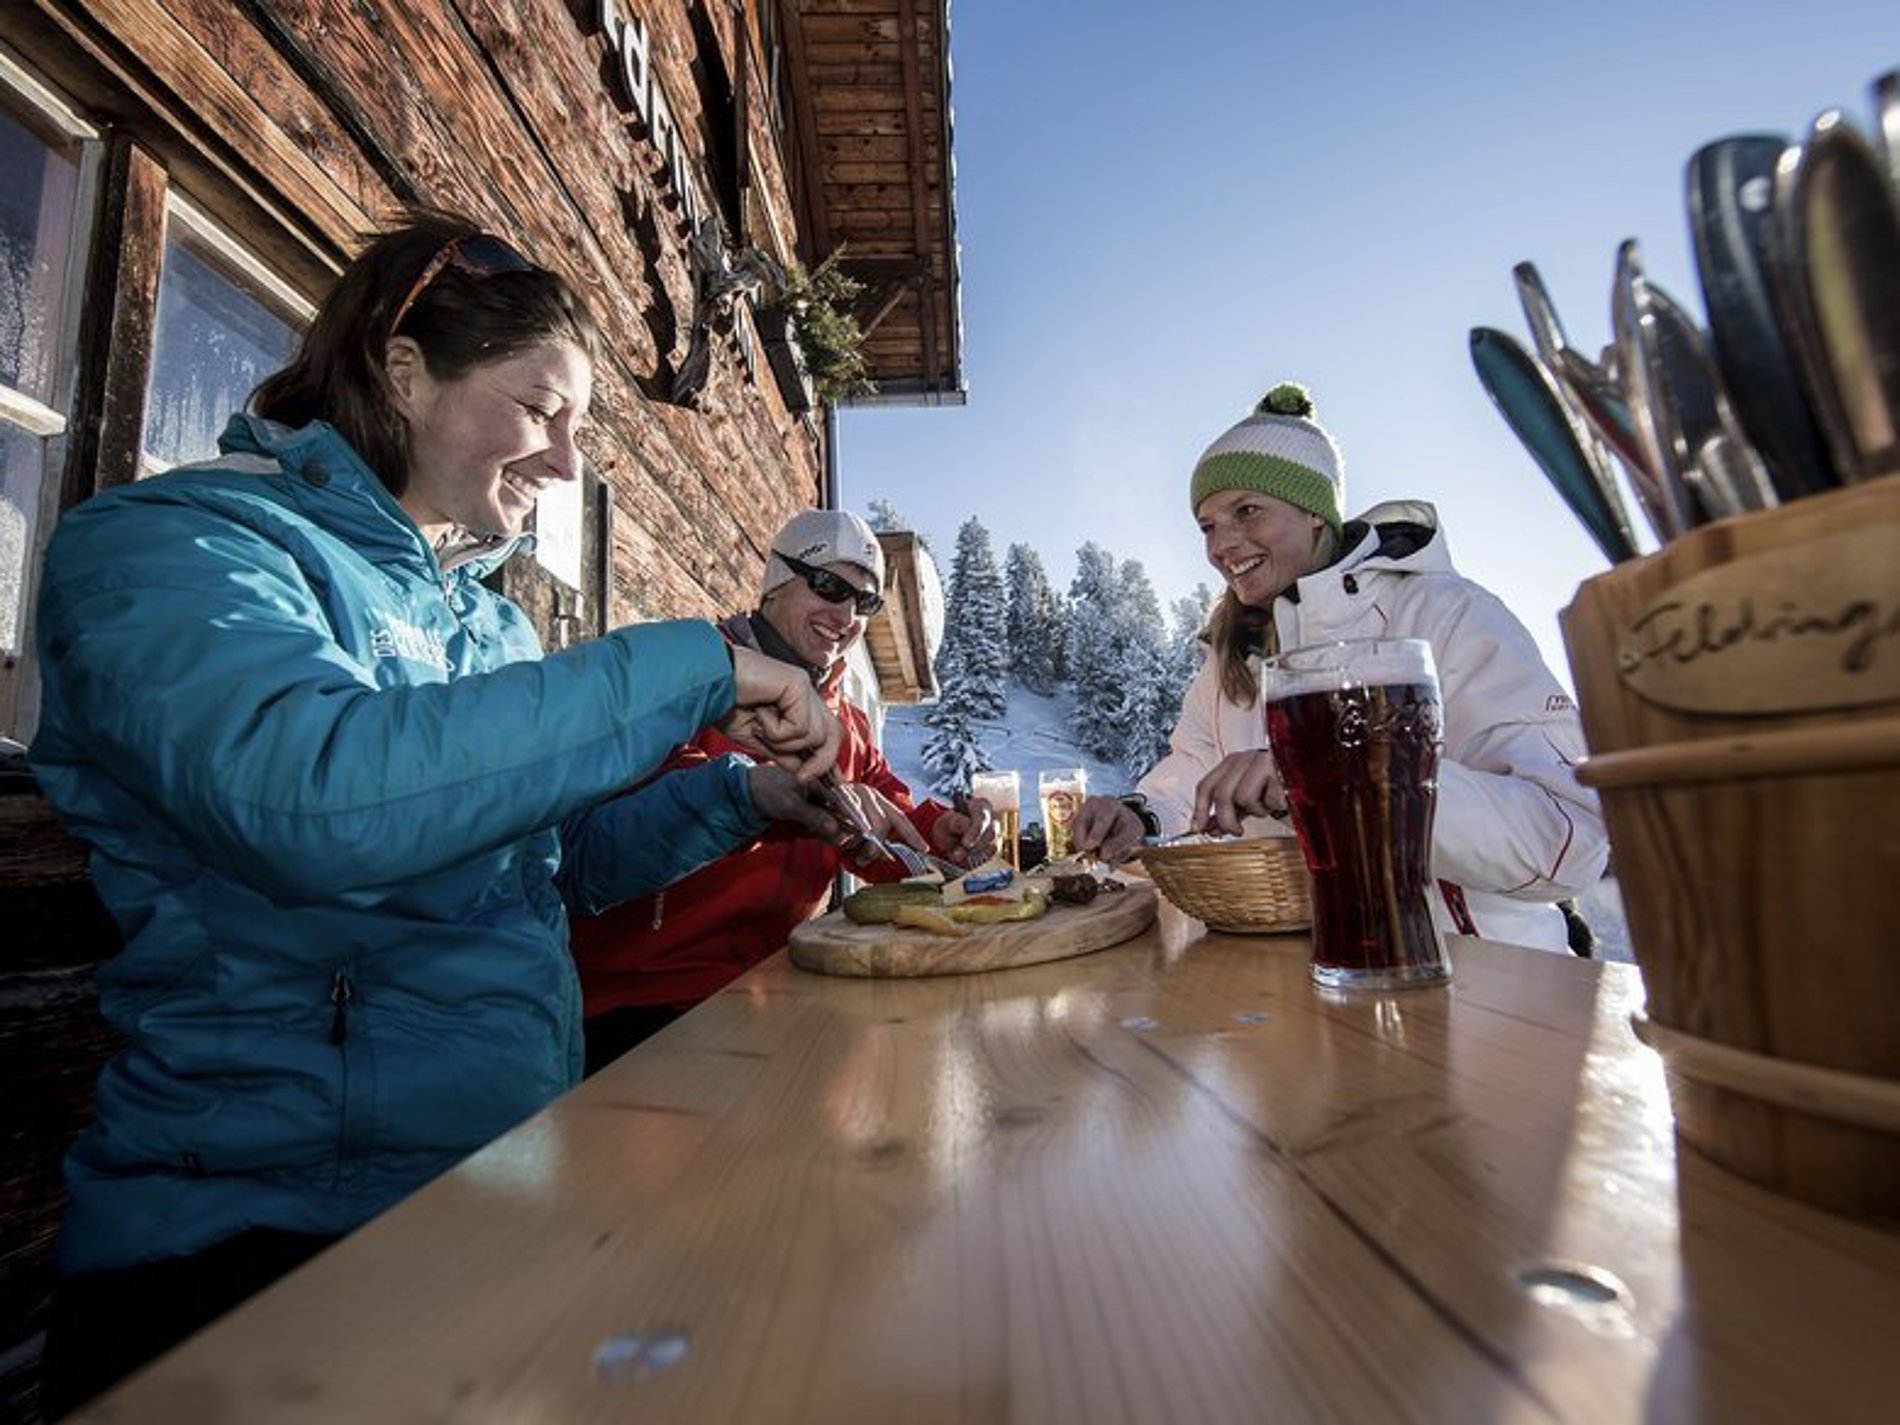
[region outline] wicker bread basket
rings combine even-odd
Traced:
[[[1227,933],[1282,933],[1307,929],[1312,921],[1310,881],[1296,838],[1262,837],[1233,840],[1199,841],[1149,848],[1140,853],[1141,862],[1166,900],[1216,931]]]

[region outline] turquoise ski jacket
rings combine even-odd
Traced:
[[[293,431],[239,415],[223,436],[224,458],[102,494],[64,516],[49,546],[37,609],[44,703],[31,761],[65,826],[91,845],[93,878],[125,941],[99,975],[102,1012],[128,1042],[99,1080],[95,1119],[68,1156],[62,1270],[110,1269],[194,1252],[254,1226],[330,1235],[350,1230],[550,1101],[580,1076],[579,998],[558,874],[564,838],[587,868],[589,904],[644,894],[759,833],[742,759],[729,759],[633,814],[608,799],[734,705],[730,656],[710,622],[632,626],[544,658],[524,613],[481,583],[518,543],[504,541],[446,569],[412,521],[336,431],[320,423]]]

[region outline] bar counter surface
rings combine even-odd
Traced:
[[[1330,998],[1309,983],[1304,938],[1209,935],[1165,906],[1157,926],[1122,947],[1031,968],[939,979],[838,980],[797,971],[782,954],[414,1197],[98,1401],[83,1420],[229,1422],[865,1422],[1890,1421],[1900,1417],[1900,1236],[1775,1197],[1675,1148],[1661,1065],[1628,1026],[1643,991],[1636,970],[1460,939],[1449,988]]]

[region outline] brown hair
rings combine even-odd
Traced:
[[[392,493],[400,497],[407,483],[407,429],[392,403],[384,366],[390,323],[422,272],[451,240],[479,235],[481,228],[463,216],[440,210],[418,209],[401,226],[374,239],[345,270],[319,310],[289,364],[256,386],[248,405],[257,415],[295,428],[320,419],[334,426]],[[551,342],[567,340],[595,361],[600,341],[593,318],[563,278],[540,267],[478,275],[449,263],[415,295],[402,319],[401,333],[417,342],[429,375],[439,381],[453,381],[475,367]]]

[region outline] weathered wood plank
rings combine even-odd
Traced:
[[[823,0],[823,11],[808,9],[807,14],[882,16],[895,16],[899,8],[898,0]]]
[[[842,162],[867,162],[900,163],[908,159],[907,141],[902,134],[866,135],[853,133],[849,135],[821,136],[819,152],[827,164]]]
[[[808,42],[819,45],[834,44],[863,44],[877,46],[893,46],[899,37],[899,23],[895,13],[881,14],[845,14],[810,11],[802,19]]]
[[[912,193],[907,185],[887,183],[827,186],[825,193],[840,209],[861,210],[900,209],[905,213],[907,224],[912,206]]]
[[[811,82],[828,94],[853,86],[878,87],[897,87],[903,82],[899,56],[893,55],[884,63],[862,60],[851,61],[840,59],[812,63]]]
[[[893,84],[855,88],[838,87],[825,89],[810,110],[821,120],[830,115],[890,113],[902,120],[905,108],[904,97],[900,84]]]
[[[69,507],[108,487],[132,482],[139,468],[163,248],[166,176],[154,157],[122,134],[111,140],[105,165],[103,215],[91,256],[81,326],[79,378],[75,391],[67,465],[62,477],[62,507]]]
[[[159,89],[146,88],[145,96],[183,132],[193,136],[207,158],[229,164],[231,154],[244,155],[244,182],[254,193],[261,178],[285,207],[339,241],[364,228],[369,216],[334,178],[302,152],[179,20],[154,0],[87,0],[85,11],[93,26],[116,42],[128,75],[146,75]],[[48,7],[52,0],[35,0]]]
[[[900,56],[894,47],[854,44],[811,44],[808,38],[808,54],[813,81],[819,83],[891,83],[899,73]]]
[[[329,107],[271,44],[269,35],[240,20],[231,0],[163,0],[163,7],[209,58],[228,74],[238,90],[255,101],[260,111],[321,173],[337,185],[359,211],[366,215],[387,211],[393,198],[388,185]],[[259,3],[248,14],[268,17],[269,7]],[[265,174],[275,174],[274,164],[257,164]]]
[[[833,140],[842,137],[895,137],[901,141],[905,135],[906,123],[900,108],[893,108],[875,111],[846,109],[834,106],[828,109],[821,109],[812,115],[812,126],[820,139]]]
[[[828,192],[838,189],[847,189],[854,185],[910,185],[913,179],[912,168],[907,160],[893,162],[835,162],[828,165],[826,188]]]

